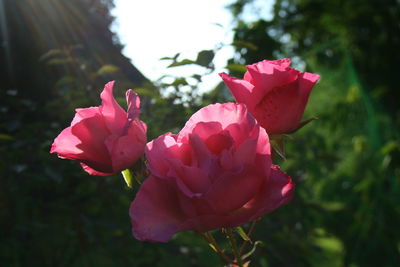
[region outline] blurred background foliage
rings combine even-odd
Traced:
[[[89,176],[74,162],[60,160],[48,153],[53,138],[70,123],[75,108],[99,105],[99,92],[108,80],[118,80],[115,95],[123,103],[124,90],[134,88],[142,96],[143,110],[142,118],[149,126],[149,140],[167,131],[177,132],[193,112],[210,103],[233,100],[223,83],[202,96],[196,86],[203,81],[199,73],[186,77],[162,77],[156,81],[149,81],[121,53],[122,46],[115,34],[111,31],[113,0],[0,0],[1,45],[0,102],[0,266],[220,266],[218,259],[197,235],[189,232],[179,234],[168,244],[140,243],[131,236],[128,209],[134,193],[126,188],[121,176],[101,177]],[[297,186],[296,195],[291,204],[267,216],[258,224],[255,237],[263,242],[252,258],[252,266],[400,266],[400,137],[400,91],[398,87],[398,64],[400,60],[400,2],[395,0],[275,0],[272,19],[267,21],[259,17],[250,22],[242,19],[245,7],[255,4],[253,0],[236,0],[227,7],[233,16],[235,55],[227,63],[227,71],[240,78],[244,70],[243,65],[266,59],[290,57],[297,68],[321,74],[322,78],[313,91],[304,118],[315,116],[320,118],[286,138],[286,160],[275,159],[293,178]],[[183,68],[189,64],[200,65],[210,73],[214,71],[213,59],[219,48],[201,51],[196,59],[182,59],[179,54],[162,59],[171,61],[170,67]]]

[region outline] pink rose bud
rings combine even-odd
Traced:
[[[320,77],[319,75],[306,72],[302,73],[297,70],[290,67],[290,59],[284,59],[273,61],[265,60],[251,65],[247,65],[247,71],[244,75],[244,79],[239,79],[231,77],[224,73],[220,73],[220,75],[238,103],[244,103],[260,124],[270,134],[277,134],[288,133],[295,130],[300,127],[300,122],[311,90]]]
[[[126,112],[121,108],[115,100],[112,93],[114,82],[108,82],[101,94],[102,105],[98,107],[82,108],[76,109],[76,113],[70,127],[63,130],[56,138],[51,148],[50,153],[57,153],[60,158],[64,158],[79,161],[84,170],[90,174],[97,175],[107,176],[128,168],[132,165],[143,155],[145,145],[147,141],[146,134],[147,125],[139,119],[140,100],[138,95],[131,90],[127,90],[126,97],[128,104],[128,111]]]
[[[210,105],[201,109],[192,116],[178,135],[167,133],[148,143],[145,151],[150,175],[144,182],[131,205],[130,212],[133,234],[138,240],[166,242],[177,232],[187,230],[202,232],[222,227],[232,227],[242,225],[268,213],[289,202],[293,196],[294,185],[291,178],[272,164],[269,139],[265,129],[261,128],[254,118],[242,104],[227,103]]]

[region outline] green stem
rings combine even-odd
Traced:
[[[234,254],[236,261],[239,267],[243,267],[243,264],[240,253],[239,252],[236,241],[233,235],[233,232],[231,228],[226,228],[226,231],[227,237],[231,246],[233,254]]]
[[[252,221],[251,225],[247,234],[247,235],[251,240],[251,237],[255,229],[256,223],[257,223],[259,219],[255,219],[257,220]],[[242,245],[239,251],[239,254],[242,255],[243,255],[244,251],[250,242],[251,241],[245,241]]]
[[[218,255],[222,261],[228,264],[229,264],[232,262],[219,247],[216,242],[216,241],[210,232],[207,232],[203,233],[199,233],[210,246]]]

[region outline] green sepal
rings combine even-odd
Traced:
[[[128,169],[126,169],[121,172],[126,183],[128,187],[132,188],[133,184],[133,176],[130,170]]]
[[[284,145],[285,137],[287,136],[280,134],[278,135],[270,135],[270,143],[272,148],[282,159],[286,160],[285,153]]]
[[[239,227],[235,227],[235,229],[244,241],[252,242],[251,241],[251,240],[245,232],[241,226],[237,226]]]
[[[312,118],[305,120],[299,123],[298,127],[292,131],[287,133],[287,134],[291,134],[294,133],[302,128],[309,123],[315,120],[319,120],[317,119],[319,118],[313,117]]]

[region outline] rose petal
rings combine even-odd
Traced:
[[[91,174],[95,173],[94,169],[100,173],[113,173],[110,163],[110,159],[108,151],[104,143],[104,139],[108,136],[108,131],[104,123],[102,116],[98,107],[90,107],[92,108],[78,109],[77,110],[71,126],[63,130],[55,139],[51,149],[49,153],[57,153],[60,157],[75,160],[79,160],[89,167],[84,169]]]
[[[292,82],[296,80],[298,76],[299,72],[295,69],[291,68],[287,68],[285,64],[280,65],[274,64],[267,60],[266,60],[250,65],[246,66],[247,69],[253,80],[253,84],[255,87],[254,91],[261,91],[264,95],[277,86],[281,86]],[[252,95],[251,98],[260,100],[263,97]]]
[[[254,209],[256,212],[252,219],[255,219],[269,213],[278,208],[290,202],[293,197],[294,191],[294,184],[291,178],[284,172],[279,169],[279,166],[274,165],[271,169],[271,174],[269,178],[264,185],[262,189],[256,198],[252,201],[246,204],[245,207],[246,208]]]
[[[254,193],[257,192],[261,184],[263,183],[264,177],[252,175],[251,170],[245,169],[237,173],[232,173],[226,172],[216,179],[213,184],[205,195],[205,198],[208,202],[214,209],[218,213],[226,213],[234,211],[242,206],[254,197]]]
[[[201,139],[206,140],[209,136],[214,135],[219,133],[223,130],[222,127],[221,123],[217,122],[198,122],[194,127],[192,130],[192,134],[194,134],[198,135]],[[178,136],[177,141],[180,142],[187,142],[188,140],[188,136],[182,135],[181,132]]]
[[[257,138],[251,138],[253,139],[248,139],[241,144],[237,149],[234,155],[235,164],[243,165],[244,164],[249,164],[253,162],[255,158],[256,154],[257,146]]]
[[[299,123],[304,112],[304,108],[309,95],[298,90],[297,81],[292,83],[288,84],[281,87],[277,87],[270,91],[254,109],[253,113],[262,127],[264,127],[269,134],[276,134],[289,132],[298,126]]]
[[[232,146],[234,143],[234,141],[227,131],[222,131],[221,133],[215,134],[208,137],[205,141],[205,143],[209,150],[216,155],[218,155],[224,150],[229,150]]]
[[[114,170],[123,170],[128,168],[142,156],[144,152],[144,144],[146,144],[146,134],[143,130],[139,123],[135,122],[129,127],[127,135],[119,137],[108,137],[105,142],[107,147],[110,152],[112,164]]]
[[[299,108],[299,113],[298,120],[300,121],[303,115],[310,94],[313,87],[320,77],[319,75],[305,72],[306,73],[302,73],[299,75],[298,84],[299,90],[298,88],[299,94],[299,105],[298,110]]]
[[[209,105],[199,110],[199,111],[192,115],[183,128],[180,132],[178,138],[178,142],[185,142],[188,140],[188,136],[193,133],[193,129],[201,122],[205,123],[214,122],[218,122],[222,129],[224,129],[232,124],[239,124],[244,126],[250,123],[254,124],[254,121],[248,120],[249,115],[245,106],[241,104],[229,103],[222,104],[217,104]],[[212,124],[216,126],[218,124]]]
[[[133,90],[129,89],[126,93],[126,99],[128,106],[127,112],[128,116],[128,118],[134,120],[138,118],[139,117],[140,109],[140,99],[137,93],[136,94]]]
[[[113,96],[113,91],[114,81],[113,81],[106,84],[103,91],[100,96],[102,100],[101,112],[104,117],[104,120],[107,127],[113,134],[120,134],[123,130],[127,120],[127,114],[115,100]]]
[[[266,131],[263,127],[259,127],[258,139],[257,148],[257,154],[262,155],[266,155],[270,156],[271,155],[271,151],[270,146],[269,137]]]
[[[225,130],[227,131],[235,142],[234,146],[235,148],[240,145],[243,141],[248,139],[249,138],[255,138],[253,137],[257,135],[257,130],[258,126],[256,123],[256,121],[253,116],[249,113],[247,113],[247,119],[243,122],[238,123],[227,126]]]
[[[57,153],[60,158],[77,159],[78,159],[80,154],[83,153],[82,149],[77,147],[81,142],[78,138],[71,133],[71,127],[68,127],[63,130],[55,139],[51,147],[50,153]]]
[[[289,58],[283,58],[285,59],[275,60],[264,60],[263,62],[272,64],[277,65],[283,68],[287,68],[290,67],[291,61]]]
[[[256,90],[254,90],[254,84],[250,83],[251,79],[248,77],[252,77],[248,74],[246,76],[247,79],[240,79],[228,76],[226,73],[219,73],[220,76],[228,87],[238,103],[245,103],[250,109],[257,104],[256,100],[263,97],[264,92]],[[255,96],[252,95],[255,94]]]
[[[86,163],[81,162],[80,164],[83,169],[88,173],[91,175],[104,176],[109,176],[113,174],[114,173],[101,172],[94,169],[85,164]]]
[[[179,160],[170,159],[170,169],[168,175],[170,177],[174,177],[178,186],[185,195],[189,197],[200,196],[210,187],[211,181],[208,176],[208,173],[203,170],[196,167],[187,166],[183,165]]]
[[[233,169],[235,166],[234,157],[233,159],[232,151],[229,151],[225,150],[220,154],[219,161],[219,162],[223,170],[229,171],[233,171]]]
[[[253,84],[253,79],[251,75],[248,71],[246,71],[243,78],[245,80],[252,84]]]
[[[148,168],[152,174],[161,177],[165,176],[167,174],[169,167],[169,163],[164,159],[170,157],[169,152],[169,148],[177,144],[175,140],[176,136],[170,133],[165,133],[167,134],[162,135],[148,143],[145,149],[145,152],[148,165]]]
[[[113,173],[110,156],[109,152],[106,146],[104,140],[108,137],[108,132],[104,124],[103,118],[101,115],[97,115],[91,118],[87,118],[83,120],[71,127],[71,133],[79,139],[80,143],[76,147],[82,150],[82,152],[79,157],[79,160],[83,163],[96,170],[100,172],[107,173]]]
[[[186,219],[180,208],[179,201],[174,186],[167,180],[157,178],[153,176],[149,176],[144,182],[131,205],[129,213],[131,218],[133,235],[138,239],[144,241],[148,241],[167,242],[175,233],[185,229],[181,226]]]
[[[188,142],[189,135],[195,133],[199,135],[202,139],[206,139],[211,135],[225,129],[234,140],[236,143],[240,144],[254,128],[256,122],[253,116],[248,112],[246,107],[242,104],[227,103],[223,104],[215,104],[204,107],[193,115],[187,122],[184,127],[180,132],[177,139],[178,142]]]

